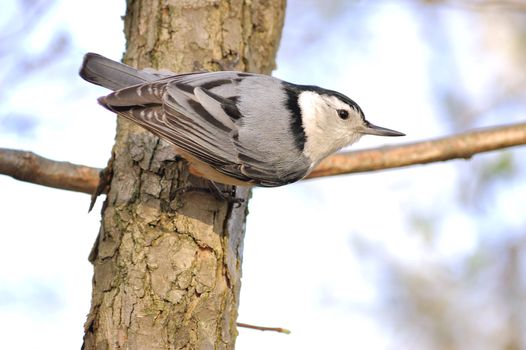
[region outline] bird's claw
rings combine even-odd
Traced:
[[[242,198],[236,198],[235,194],[236,194],[235,188],[228,190],[221,190],[215,183],[209,182],[212,184],[207,188],[192,186],[188,186],[176,188],[174,191],[176,192],[183,193],[189,191],[193,192],[210,193],[214,195],[217,199],[226,201],[230,204],[234,205],[235,208],[239,208],[243,204],[245,200]]]

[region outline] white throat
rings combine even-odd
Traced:
[[[299,94],[298,103],[302,112],[303,124],[306,135],[306,141],[304,150],[304,154],[316,163],[331,154],[354,141],[346,129],[341,127],[340,122],[335,115],[331,115],[329,108],[317,92],[305,91]]]

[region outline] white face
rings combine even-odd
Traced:
[[[341,100],[334,96],[322,95],[312,91],[304,91],[299,96],[299,105],[302,111],[303,119],[303,123],[307,137],[304,153],[315,162],[317,162],[340,149],[359,140],[363,134],[362,132],[366,127],[364,120],[358,111]]]

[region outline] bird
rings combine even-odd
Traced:
[[[140,70],[94,53],[86,53],[79,74],[86,81],[113,90],[110,94],[99,98],[98,102],[107,109],[137,124],[173,145],[180,156],[188,162],[190,173],[217,183],[238,186],[276,187],[293,183],[307,176],[323,159],[344,147],[356,142],[364,135],[393,136],[405,136],[404,133],[374,125],[365,119],[364,113],[357,103],[342,93],[312,85],[298,85],[267,75],[235,71],[177,73],[148,69]]]

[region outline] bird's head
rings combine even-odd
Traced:
[[[306,85],[298,96],[298,103],[302,113],[302,120],[306,135],[305,154],[315,161],[319,161],[330,154],[344,147],[357,141],[365,134],[381,136],[405,136],[403,133],[375,125],[366,120],[363,111],[353,100],[338,92]]]

